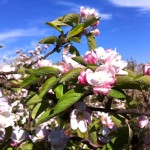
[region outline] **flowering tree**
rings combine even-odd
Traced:
[[[116,50],[109,49],[105,50],[101,47],[97,47],[95,37],[99,35],[98,25],[100,18],[98,13],[93,9],[81,7],[80,14],[68,14],[58,18],[51,22],[45,23],[59,32],[59,36],[50,36],[41,40],[35,51],[30,51],[30,57],[21,51],[18,52],[19,56],[15,63],[3,65],[0,70],[0,83],[1,87],[0,92],[0,148],[3,150],[50,150],[60,150],[67,149],[71,150],[80,149],[114,150],[127,149],[139,149],[150,148],[150,136],[149,132],[150,124],[148,116],[150,116],[149,108],[150,66],[147,64],[144,68],[144,72],[140,72],[136,73],[126,68],[128,63],[123,60]],[[74,45],[75,42],[80,43],[84,35],[86,37],[89,50],[83,57]],[[62,61],[55,63],[45,58],[55,53],[62,53]],[[48,51],[44,56],[38,55],[44,53],[45,49]],[[49,46],[53,49],[48,52]]]

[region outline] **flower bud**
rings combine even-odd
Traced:
[[[91,31],[90,31],[94,36],[98,36],[100,33],[99,29],[95,29]]]
[[[150,64],[146,64],[143,69],[144,76],[145,75],[150,75]]]
[[[137,121],[138,125],[140,128],[145,128],[143,127],[147,126],[148,122],[148,120],[147,116],[141,115],[143,116],[138,117]]]

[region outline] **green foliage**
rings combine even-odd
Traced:
[[[27,77],[23,80],[23,81],[21,85],[22,88],[32,84],[37,83],[40,79],[34,76],[35,75],[31,75]]]
[[[79,35],[83,30],[84,29],[84,25],[81,23],[77,25],[71,30],[70,31],[68,37],[68,38]]]
[[[57,37],[55,36],[50,36],[45,38],[44,38],[38,42],[41,44],[53,44],[57,41]]]
[[[89,50],[94,50],[96,47],[96,41],[94,36],[90,33],[88,34],[86,34],[87,41]]]
[[[108,96],[119,99],[125,99],[126,97],[125,92],[123,90],[119,89],[112,88],[110,94],[109,92]]]
[[[74,88],[76,89],[72,89],[67,92],[61,97],[56,105],[53,109],[49,109],[47,110],[40,116],[36,125],[38,126],[40,124],[46,121],[55,116],[64,111],[74,104],[75,103],[80,100],[81,97],[85,94],[85,90],[84,89]]]
[[[36,95],[33,95],[27,100],[26,105],[32,105],[41,101],[42,101],[42,99],[38,94],[34,94]]]
[[[60,81],[60,83],[67,81],[70,81],[74,79],[78,79],[77,78],[82,70],[81,68],[73,68],[73,69],[69,71],[63,75]]]
[[[47,67],[42,67],[38,69],[27,69],[26,72],[37,77],[45,76],[52,75],[58,75],[58,73],[59,73],[57,69],[53,67],[45,66]]]
[[[39,93],[39,97],[41,97],[41,98],[51,89],[58,84],[59,80],[59,79],[54,76],[52,76],[52,77],[47,79],[43,85]]]

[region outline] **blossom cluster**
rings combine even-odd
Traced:
[[[115,75],[127,75],[127,72],[123,70],[127,65],[127,62],[123,60],[121,60],[121,57],[117,52],[110,49],[106,50],[106,51],[101,47],[98,48],[89,52],[86,52],[85,56],[83,57],[84,61],[88,64],[91,64],[98,65],[98,66],[95,71],[88,69],[84,71],[81,72],[79,77],[78,78],[79,82],[84,85],[87,84],[91,86],[92,86],[93,92],[93,93],[97,94],[102,93],[100,94],[106,95],[108,94],[115,83],[116,79]]]

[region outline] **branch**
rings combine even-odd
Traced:
[[[33,61],[28,65],[26,65],[26,67],[30,67],[38,62],[39,60],[44,59],[45,59],[52,54],[58,49],[57,45],[54,49],[49,52],[44,56],[34,61]]]
[[[116,109],[109,109],[101,108],[89,107],[87,107],[93,111],[100,111],[113,114],[122,114],[120,115],[128,114],[141,115],[150,116],[150,112],[140,112],[139,110],[135,109],[124,110]]]

